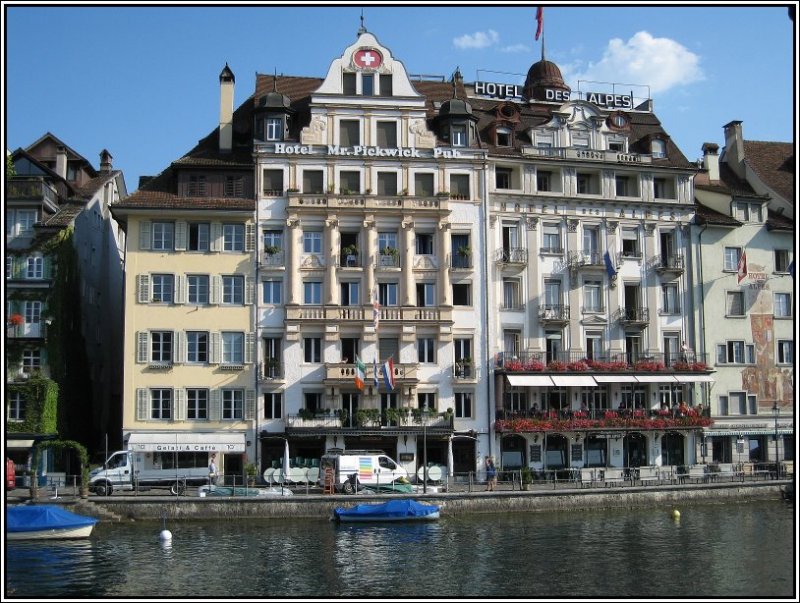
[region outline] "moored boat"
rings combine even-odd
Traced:
[[[8,540],[37,539],[58,539],[85,538],[89,537],[98,519],[73,513],[55,505],[18,505],[6,507],[6,535]]]
[[[402,499],[375,504],[362,504],[349,508],[338,508],[334,510],[334,520],[341,522],[386,522],[431,521],[439,519],[440,506],[424,504],[410,499]]]

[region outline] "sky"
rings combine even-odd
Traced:
[[[355,41],[363,10],[364,26],[404,64],[408,73],[449,77],[459,67],[465,80],[522,84],[529,67],[541,58],[541,39],[535,42],[536,4],[451,5],[373,4],[284,6],[271,4],[229,6],[87,5],[28,6],[3,1],[4,88],[3,92],[4,144],[9,151],[26,147],[49,131],[99,168],[99,152],[109,149],[115,169],[123,170],[129,193],[138,188],[139,176],[158,174],[216,128],[219,117],[219,74],[227,62],[236,76],[234,105],[238,107],[253,94],[256,73],[325,77],[331,62]],[[724,145],[723,126],[733,120],[743,121],[744,139],[792,142],[796,133],[795,27],[785,5],[603,5],[543,5],[546,58],[558,65],[571,88],[597,89],[586,80],[626,84],[620,89],[650,96],[663,127],[689,160],[699,159],[704,141]]]

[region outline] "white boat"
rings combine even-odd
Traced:
[[[6,536],[8,540],[51,539],[66,539],[85,538],[89,537],[98,519],[73,513],[55,505],[16,505],[7,507],[6,512]]]

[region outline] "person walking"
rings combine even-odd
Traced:
[[[497,473],[495,465],[491,457],[487,455],[485,459],[487,482],[487,491],[494,491],[496,486],[497,480]]]
[[[212,452],[210,459],[208,470],[209,485],[216,485],[217,479],[217,466],[215,461],[216,455]]]

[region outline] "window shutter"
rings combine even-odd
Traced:
[[[725,344],[717,344],[717,364],[725,364],[727,356]]]
[[[175,242],[174,247],[176,251],[182,251],[186,250],[187,232],[187,223],[184,221],[177,221],[175,224]]]
[[[175,283],[174,304],[185,304],[187,301],[186,275],[175,275]]]
[[[245,251],[250,252],[255,251],[255,224],[248,223],[245,227],[246,231],[245,242]]]
[[[210,280],[209,303],[215,305],[219,304],[222,297],[222,280],[220,276],[214,274]]]
[[[174,337],[173,362],[177,364],[186,362],[186,348],[185,333],[182,331],[174,331]]]
[[[137,363],[148,363],[149,339],[149,331],[139,331],[137,334]]]
[[[139,233],[140,235],[139,246],[141,250],[151,250],[151,231],[152,225],[150,221],[141,221],[139,225]]]
[[[255,348],[255,333],[248,332],[245,337],[244,362],[247,364],[252,364],[254,356]]]
[[[209,416],[210,421],[221,421],[220,402],[220,389],[210,389]]]
[[[138,303],[142,303],[144,304],[149,303],[150,299],[150,274],[141,274],[137,276],[137,289],[138,287],[137,295]]]
[[[149,418],[148,393],[146,388],[139,388],[136,390],[137,400],[136,404],[137,412],[137,421],[144,421]]]
[[[53,262],[49,256],[45,256],[43,259],[43,278],[48,280],[53,278],[53,269],[52,271]]]
[[[254,304],[255,290],[255,285],[253,277],[245,276],[245,305],[250,306]]]
[[[211,332],[210,337],[209,364],[220,364],[221,344],[221,334],[218,332]]]
[[[211,233],[210,250],[217,252],[221,251],[223,247],[222,234],[222,224],[214,221],[211,225]]]
[[[247,389],[245,393],[245,420],[251,420],[255,419],[255,391],[251,389]]]
[[[186,421],[186,391],[182,388],[177,388],[174,390],[173,411],[173,416],[175,421]]]

